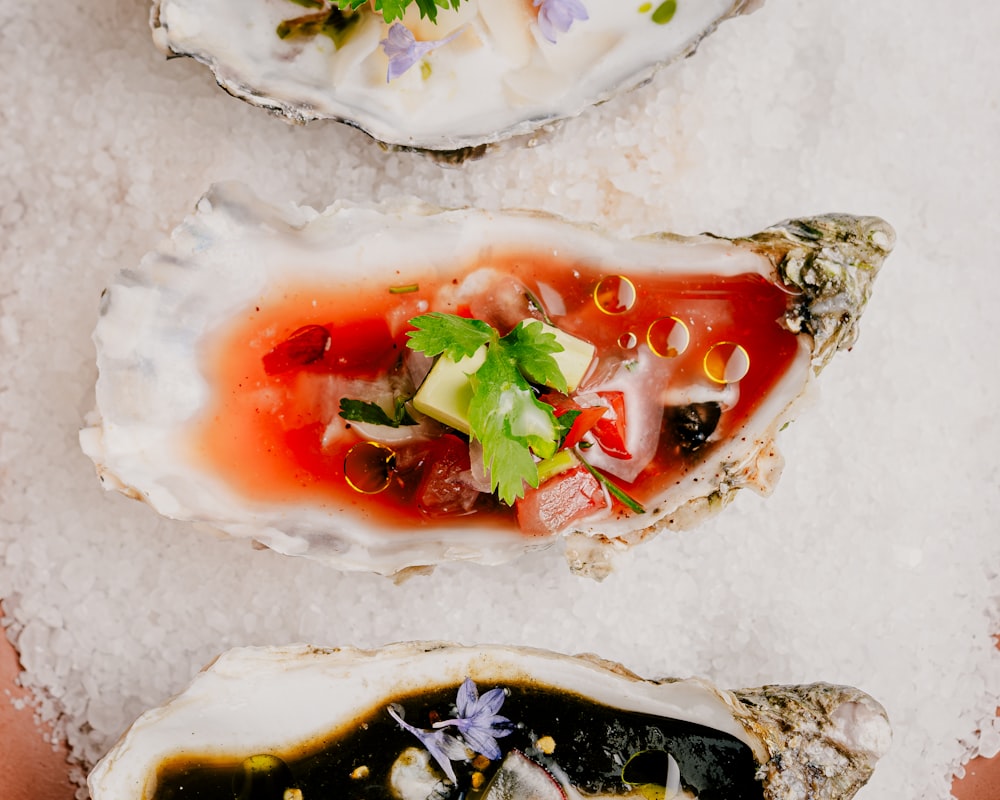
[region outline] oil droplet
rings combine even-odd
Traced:
[[[378,494],[388,487],[395,464],[396,454],[390,447],[376,442],[366,441],[354,445],[347,453],[344,464],[345,477],[349,485],[358,492],[366,494]]]
[[[665,358],[674,358],[685,352],[690,342],[690,335],[687,325],[677,317],[665,317],[656,320],[650,325],[647,331],[647,344],[655,355]]]
[[[705,355],[704,362],[704,370],[709,379],[717,383],[724,384],[733,383],[740,380],[747,374],[750,364],[749,356],[746,350],[740,345],[730,342],[721,342],[712,346]]]
[[[663,25],[669,23],[673,18],[677,10],[677,0],[664,0],[653,13],[651,18],[654,23]]]
[[[629,349],[634,348],[637,342],[637,338],[633,332],[625,332],[617,340],[619,346],[623,349]]]
[[[288,789],[293,788],[294,781],[290,768],[281,758],[271,754],[257,754],[244,759],[237,768],[233,776],[232,788],[234,800],[284,800]]]
[[[614,275],[603,278],[596,286],[594,292],[594,302],[601,311],[610,315],[619,315],[628,311],[634,306],[637,296],[635,286],[627,277]]]

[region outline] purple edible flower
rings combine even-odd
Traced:
[[[533,0],[533,4],[538,10],[538,25],[541,33],[550,43],[555,43],[557,33],[567,33],[575,20],[585,21],[589,18],[586,9],[581,0]]]
[[[502,687],[491,690],[480,697],[473,681],[468,676],[458,690],[456,702],[458,718],[435,723],[433,728],[441,728],[451,725],[457,727],[467,744],[477,752],[492,760],[500,759],[501,753],[496,739],[509,735],[514,727],[509,719],[497,714],[504,702],[506,696]]]
[[[394,703],[387,707],[388,712],[402,728],[416,736],[435,760],[453,784],[457,784],[456,776],[450,759],[464,759],[466,755],[466,750],[456,737],[441,730],[428,730],[420,729],[410,725],[403,720],[403,709]]]
[[[461,32],[460,28],[441,40],[429,41],[417,41],[410,30],[403,23],[395,22],[390,26],[386,38],[379,42],[389,60],[387,72],[387,83],[403,74],[427,54],[433,50],[449,42]]]

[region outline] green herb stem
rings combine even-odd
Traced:
[[[588,472],[598,480],[609,492],[614,497],[633,512],[640,514],[645,513],[644,507],[586,461],[578,451],[577,456],[582,464]]]

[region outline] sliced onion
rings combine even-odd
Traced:
[[[442,431],[442,426],[429,418],[425,417],[415,425],[401,425],[397,427],[352,421],[348,424],[363,438],[380,443],[391,444],[397,444],[421,441],[440,436]],[[331,426],[336,424],[336,421],[331,421]]]
[[[478,440],[474,438],[470,440],[470,469],[467,477],[463,474],[463,482],[481,492],[487,493],[491,493],[492,488],[490,479],[484,467],[483,450],[482,444]]]
[[[626,446],[632,458],[622,459],[611,456],[603,451],[590,434],[583,438],[592,445],[583,455],[591,465],[609,474],[627,481],[634,481],[656,454],[659,444],[657,434],[664,409],[661,400],[662,388],[667,385],[674,367],[668,359],[657,358],[643,345],[638,348],[637,360],[629,364],[621,362],[610,377],[597,384],[587,383],[586,392],[576,394],[573,398],[585,406],[587,394],[605,391],[623,392],[625,405],[626,433]]]
[[[664,796],[664,800],[670,800],[676,796],[680,790],[680,776],[679,767],[673,756],[667,753],[668,763],[668,768]]]

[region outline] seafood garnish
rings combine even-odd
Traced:
[[[139,718],[88,777],[92,800],[132,800],[141,786],[143,800],[166,800],[180,795],[191,800],[288,800],[359,795],[377,800],[519,800],[564,800],[582,797],[663,800],[725,797],[729,800],[849,800],[867,780],[891,741],[891,730],[883,707],[859,689],[822,683],[723,692],[701,679],[647,681],[610,662],[517,647],[462,647],[439,643],[402,643],[379,651],[325,650],[303,646],[234,649],[222,655],[179,696]]]
[[[154,0],[150,19],[155,44],[169,55],[190,56],[207,65],[226,92],[298,123],[327,118],[346,122],[388,145],[457,155],[478,153],[488,144],[535,131],[550,122],[578,115],[588,107],[645,82],[658,68],[690,53],[721,21],[757,8],[759,0],[688,0],[630,5],[617,0],[420,0],[335,0]]]
[[[273,209],[236,184],[215,187],[167,243],[116,279],[104,296],[95,338],[98,354],[97,412],[80,438],[106,486],[142,499],[165,515],[207,524],[289,554],[312,557],[341,568],[393,573],[457,558],[492,564],[564,538],[572,568],[597,578],[607,573],[612,556],[666,528],[683,528],[725,505],[741,486],[768,493],[782,468],[773,439],[794,414],[795,402],[837,350],[851,346],[877,270],[893,243],[892,229],[879,219],[834,216],[788,221],[750,238],[652,236],[629,240],[538,213],[438,209],[411,201],[371,207],[337,204],[321,214],[306,208]]]

